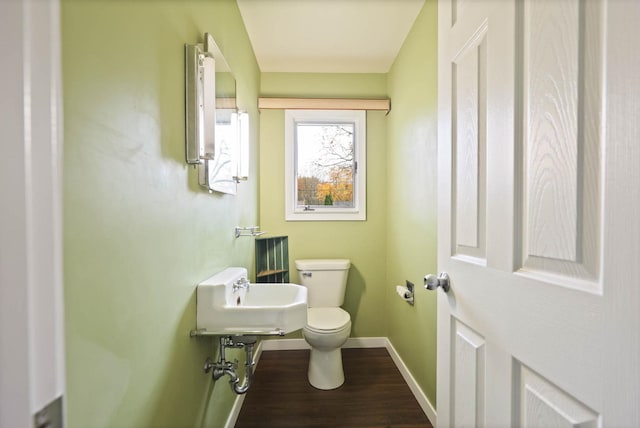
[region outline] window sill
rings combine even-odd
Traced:
[[[287,221],[366,221],[366,214],[364,211],[354,210],[325,210],[317,209],[313,211],[297,210],[293,212],[287,212],[285,219]]]

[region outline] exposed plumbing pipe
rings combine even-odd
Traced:
[[[252,382],[255,363],[253,359],[253,347],[256,341],[256,336],[236,336],[236,340],[231,336],[220,337],[220,361],[214,364],[209,358],[205,363],[204,371],[207,373],[213,369],[212,376],[213,380],[217,380],[227,374],[230,378],[229,382],[233,391],[237,394],[243,394],[247,392]],[[236,371],[237,367],[237,360],[233,362],[226,361],[225,355],[225,351],[227,347],[245,348],[246,359],[245,360],[245,378],[243,384],[239,385],[240,381]]]

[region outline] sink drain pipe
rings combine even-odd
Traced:
[[[222,336],[220,339],[220,361],[213,363],[211,359],[207,358],[204,367],[205,374],[213,370],[212,376],[214,381],[219,379],[225,375],[230,377],[229,382],[232,390],[237,394],[243,394],[247,392],[252,382],[255,363],[253,359],[253,347],[256,341],[256,336]],[[239,386],[240,380],[237,371],[238,365],[238,361],[231,362],[226,360],[225,353],[226,348],[244,348],[246,357],[245,360],[245,378],[243,384]]]

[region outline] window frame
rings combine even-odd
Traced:
[[[362,110],[285,110],[285,221],[366,221],[366,111]],[[316,207],[312,210],[306,210],[297,206],[297,150],[296,129],[297,123],[354,123],[354,155],[355,167],[353,185],[353,207]]]

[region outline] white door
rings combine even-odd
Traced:
[[[522,426],[639,427],[640,419],[640,53],[638,33],[640,2],[621,0],[453,0],[439,2],[438,269],[449,273],[451,288],[448,294],[438,288],[438,361],[437,408],[438,426]]]

